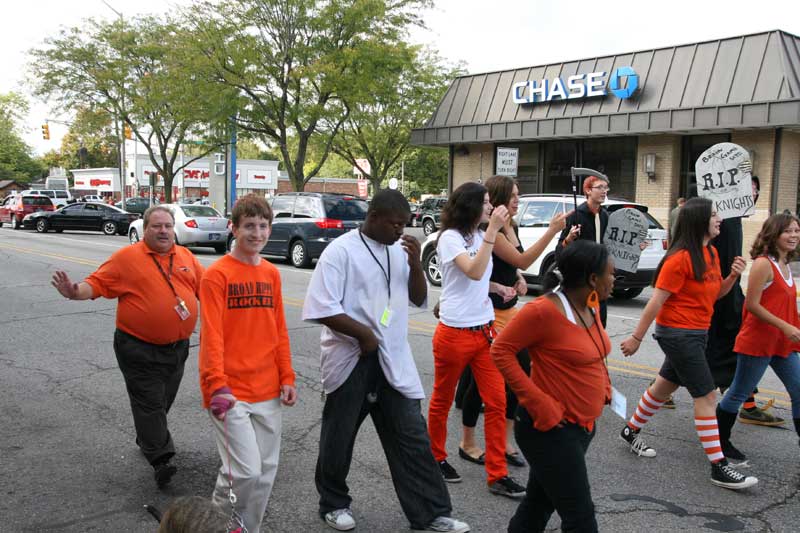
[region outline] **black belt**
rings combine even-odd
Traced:
[[[188,343],[190,339],[180,339],[176,341],[170,343],[162,344],[157,344],[149,342],[128,333],[118,328],[115,330],[122,335],[128,338],[143,344],[160,348],[174,348],[184,343]]]
[[[490,322],[480,325],[464,327],[447,326],[454,329],[472,331],[481,331],[487,328],[491,328],[494,321],[488,321]]]

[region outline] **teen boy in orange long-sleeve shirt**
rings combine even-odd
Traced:
[[[240,199],[234,206],[232,217],[236,246],[232,252],[209,267],[201,282],[201,337],[199,367],[204,407],[209,410],[222,463],[212,498],[220,506],[229,506],[229,480],[239,502],[236,509],[250,533],[258,533],[277,471],[281,433],[281,404],[291,406],[296,402],[295,376],[291,363],[289,340],[283,310],[280,277],[277,269],[259,255],[271,232],[272,210],[261,196],[249,195]]]

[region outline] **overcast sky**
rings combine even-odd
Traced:
[[[679,0],[624,2],[577,0],[559,2],[551,0],[435,0],[435,7],[424,15],[428,30],[413,31],[412,40],[430,45],[451,62],[463,61],[471,73],[535,65],[686,43],[761,31],[779,29],[800,35],[800,0],[763,0],[759,2],[739,0]],[[11,14],[0,33],[0,64],[4,68],[0,80],[0,92],[15,90],[29,97],[31,104],[25,139],[39,154],[58,146],[66,128],[52,124],[50,141],[42,141],[40,127],[46,118],[57,119],[45,104],[33,100],[23,82],[27,50],[39,44],[46,36],[56,34],[60,25],[77,26],[87,17],[115,18],[116,14],[100,0],[24,0],[6,5],[6,12]],[[138,0],[131,2],[106,0],[125,16],[163,12],[191,1]]]

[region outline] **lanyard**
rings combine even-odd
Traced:
[[[391,266],[390,257],[389,253],[388,246],[386,247],[387,265],[387,269],[385,269],[367,243],[361,231],[361,227],[358,230],[360,238],[372,257],[378,265],[382,272],[387,282],[389,301],[391,301]]]
[[[569,297],[564,292],[564,295],[574,312],[578,317],[583,325],[585,330],[598,352],[603,367],[606,371],[607,376],[610,384],[610,376],[608,372],[608,369],[603,356],[603,352],[601,348],[595,340],[590,331],[590,329],[581,315],[575,307]],[[604,346],[604,342],[598,321],[599,317],[595,315],[595,324],[600,342]]]
[[[171,278],[173,266],[174,255],[170,255],[169,262],[169,275],[165,273],[162,267],[159,262],[155,257],[151,255],[151,257],[156,265],[161,274],[171,289],[174,295],[179,298],[179,297],[175,288],[171,281]]]

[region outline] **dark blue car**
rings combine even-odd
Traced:
[[[368,206],[365,200],[349,195],[329,193],[292,192],[279,194],[272,200],[273,218],[272,231],[268,242],[261,252],[266,255],[285,257],[296,267],[303,268],[309,267],[313,259],[317,259],[328,244],[337,237],[357,227],[365,220]]]

